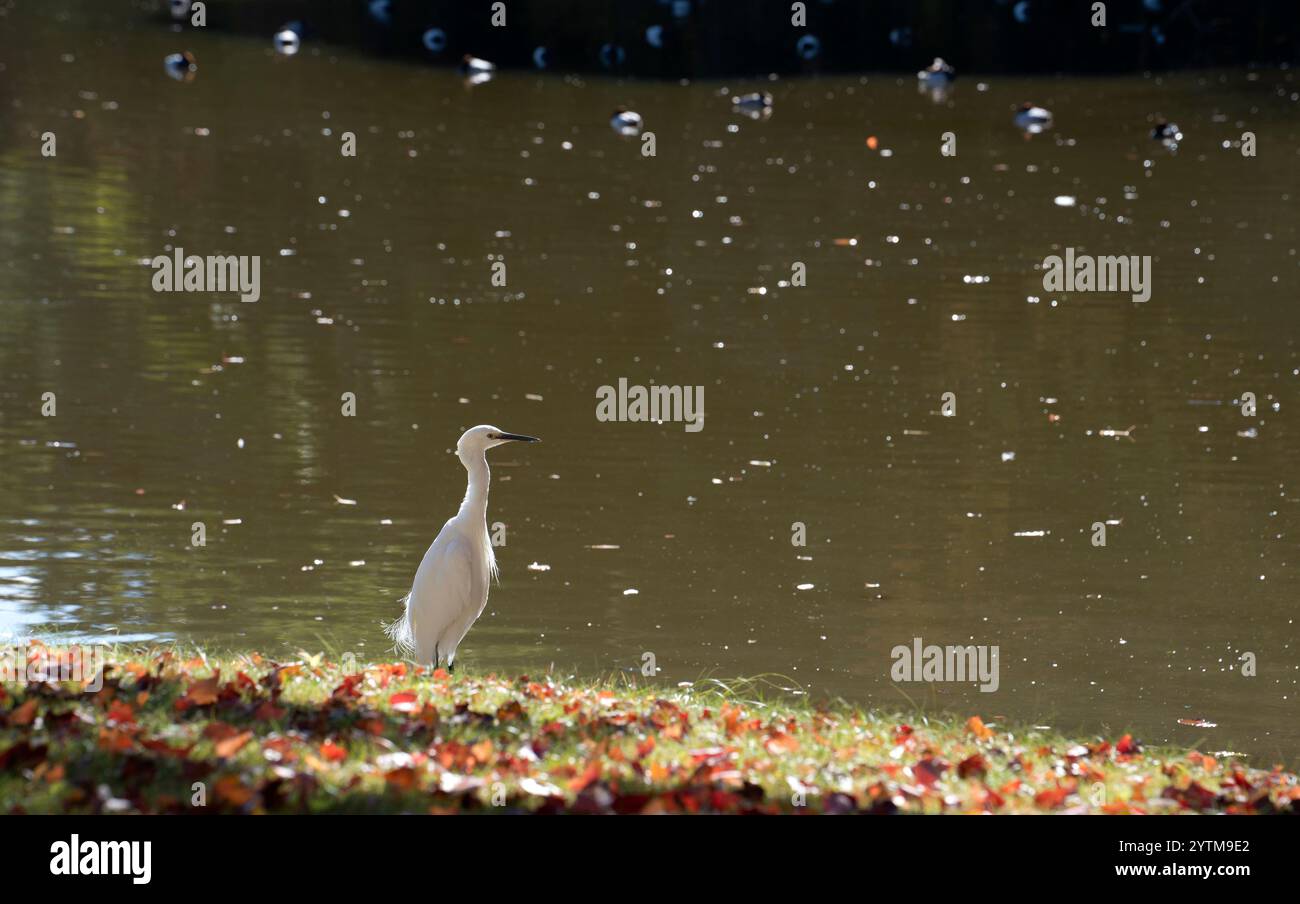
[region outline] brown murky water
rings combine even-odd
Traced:
[[[770,673],[778,684],[886,707],[917,705],[1254,754],[1293,763],[1300,752],[1297,545],[1297,214],[1300,82],[1292,71],[1201,73],[1099,80],[963,79],[941,104],[898,76],[677,85],[510,73],[470,90],[451,72],[310,45],[290,60],[244,38],[158,28],[128,3],[63,18],[56,7],[22,4],[0,22],[0,633],[180,640],[274,652],[321,647],[385,655],[381,621],[393,617],[426,546],[461,499],[465,474],[449,452],[463,428],[485,422],[544,437],[542,446],[497,450],[489,520],[507,525],[500,584],[461,652],[473,670],[634,670],[651,651],[666,682]],[[1000,688],[892,683],[890,649],[913,641],[998,645]],[[152,292],[148,259],[180,247],[193,254],[260,255],[262,297]],[[1154,287],[1145,305],[1121,293],[1044,292],[1040,263],[1069,246],[1081,253],[1151,255]],[[619,380],[705,387],[706,428],[596,420],[596,388]],[[615,105],[637,109],[656,136],[655,158],[609,129]],[[1054,110],[1055,129],[1027,141],[1011,124],[1012,107],[1027,99]],[[771,90],[776,112],[764,122],[734,115],[722,90]],[[1155,113],[1177,120],[1187,137],[1174,155],[1147,138]],[[197,79],[183,84],[163,74],[163,55],[184,48],[198,57]],[[1230,145],[1247,129],[1258,135],[1256,158]],[[357,134],[357,158],[339,154],[341,132]],[[807,286],[788,286],[793,262],[807,265]],[[1096,521],[1111,523],[1105,548],[1091,544]],[[940,416],[942,393],[955,393],[957,416]],[[507,264],[508,285],[492,286],[492,263]],[[45,131],[56,133],[57,157],[40,155]],[[206,524],[207,546],[191,546],[192,523]],[[957,135],[956,157],[938,153],[946,131]],[[57,416],[42,417],[42,393],[55,393]],[[357,417],[340,414],[345,392],[356,393]],[[792,546],[792,523],[806,524],[807,546]],[[1259,400],[1253,418],[1238,407],[1245,391]],[[1244,653],[1257,657],[1257,676],[1240,674]]]

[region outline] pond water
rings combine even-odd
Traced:
[[[289,60],[250,38],[161,28],[128,3],[73,17],[29,3],[0,20],[0,635],[194,642],[278,654],[303,648],[389,655],[384,633],[427,545],[461,500],[465,473],[450,453],[461,430],[481,422],[543,437],[542,445],[496,450],[489,521],[504,524],[500,582],[460,656],[475,671],[638,672],[650,652],[664,682],[765,675],[777,686],[879,706],[934,709],[1251,754],[1259,765],[1300,755],[1297,505],[1297,216],[1300,80],[1286,69],[1092,79],[963,78],[939,101],[898,75],[676,84],[509,72],[470,89],[454,72],[308,44]],[[260,255],[261,297],[152,291],[149,260],[180,247],[189,255]],[[999,688],[893,682],[891,650],[922,642],[998,646]],[[1064,251],[1151,257],[1151,297],[1044,290],[1042,261]],[[705,427],[597,420],[597,388],[627,382],[704,388]],[[1026,140],[1010,121],[1024,100],[1052,109],[1054,128]],[[608,126],[618,104],[641,112],[657,153]],[[736,116],[725,91],[773,93],[770,119]],[[1153,115],[1175,119],[1185,136],[1176,154],[1149,140]],[[192,82],[167,78],[162,57],[188,48],[198,61]],[[356,134],[357,156],[340,154],[342,132]],[[1243,131],[1257,135],[1257,156],[1240,153]],[[44,132],[56,134],[57,157],[41,156]],[[942,133],[956,136],[956,156],[940,154]]]

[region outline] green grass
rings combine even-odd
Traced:
[[[1262,770],[1186,750],[1142,748],[1132,737],[1070,739],[1053,733],[966,719],[876,713],[837,702],[821,706],[764,698],[764,683],[704,681],[687,688],[661,686],[627,677],[584,683],[545,675],[503,677],[422,670],[395,662],[342,666],[319,655],[278,663],[254,654],[216,656],[176,648],[118,649],[109,652],[102,689],[92,693],[76,682],[9,683],[0,688],[0,812],[262,813],[267,812],[749,812],[1000,813],[1293,812],[1300,809],[1300,787],[1292,773]],[[30,662],[59,653],[34,643],[23,651]]]

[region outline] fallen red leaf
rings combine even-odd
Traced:
[[[988,767],[988,763],[982,755],[977,753],[970,756],[960,762],[957,768],[959,777],[964,778],[977,777],[981,777],[986,774]]]
[[[217,756],[224,758],[234,756],[253,736],[253,731],[244,731],[218,741],[214,746]]]
[[[254,712],[253,716],[256,720],[263,721],[277,721],[283,718],[285,714],[285,710],[275,705],[269,701],[263,701]]]
[[[34,720],[38,702],[34,699],[30,699],[11,712],[8,718],[8,724],[14,726],[25,726],[31,724]]]
[[[1061,805],[1069,795],[1069,789],[1058,786],[1044,790],[1036,794],[1034,799],[1036,804],[1041,807],[1050,808],[1054,808]]]
[[[1217,795],[1213,792],[1196,782],[1191,782],[1187,788],[1181,789],[1171,786],[1166,788],[1162,793],[1162,797],[1177,801],[1186,807],[1199,810],[1209,809],[1217,801]]]
[[[942,775],[949,767],[947,763],[933,757],[929,757],[912,766],[912,772],[918,782],[927,788],[931,788],[938,782]]]
[[[183,697],[176,701],[176,709],[183,711],[193,706],[203,706],[215,704],[218,698],[219,677],[215,675],[212,677],[191,683]]]
[[[214,785],[214,795],[220,800],[232,806],[237,807],[243,806],[253,798],[255,792],[243,784],[237,776],[227,775],[218,779]]]
[[[416,711],[418,698],[414,693],[404,692],[391,695],[389,701],[391,708],[399,712],[412,713]]]
[[[416,787],[418,782],[418,772],[412,767],[407,766],[394,769],[383,774],[387,783],[398,790],[410,790]]]
[[[800,745],[797,739],[789,735],[782,733],[778,733],[768,738],[764,745],[770,754],[776,755],[784,753],[792,752],[798,749]]]

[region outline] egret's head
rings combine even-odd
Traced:
[[[462,435],[457,444],[457,455],[468,468],[470,462],[482,456],[487,450],[508,442],[539,442],[539,438],[506,432],[497,427],[489,425],[480,425],[469,429]]]

